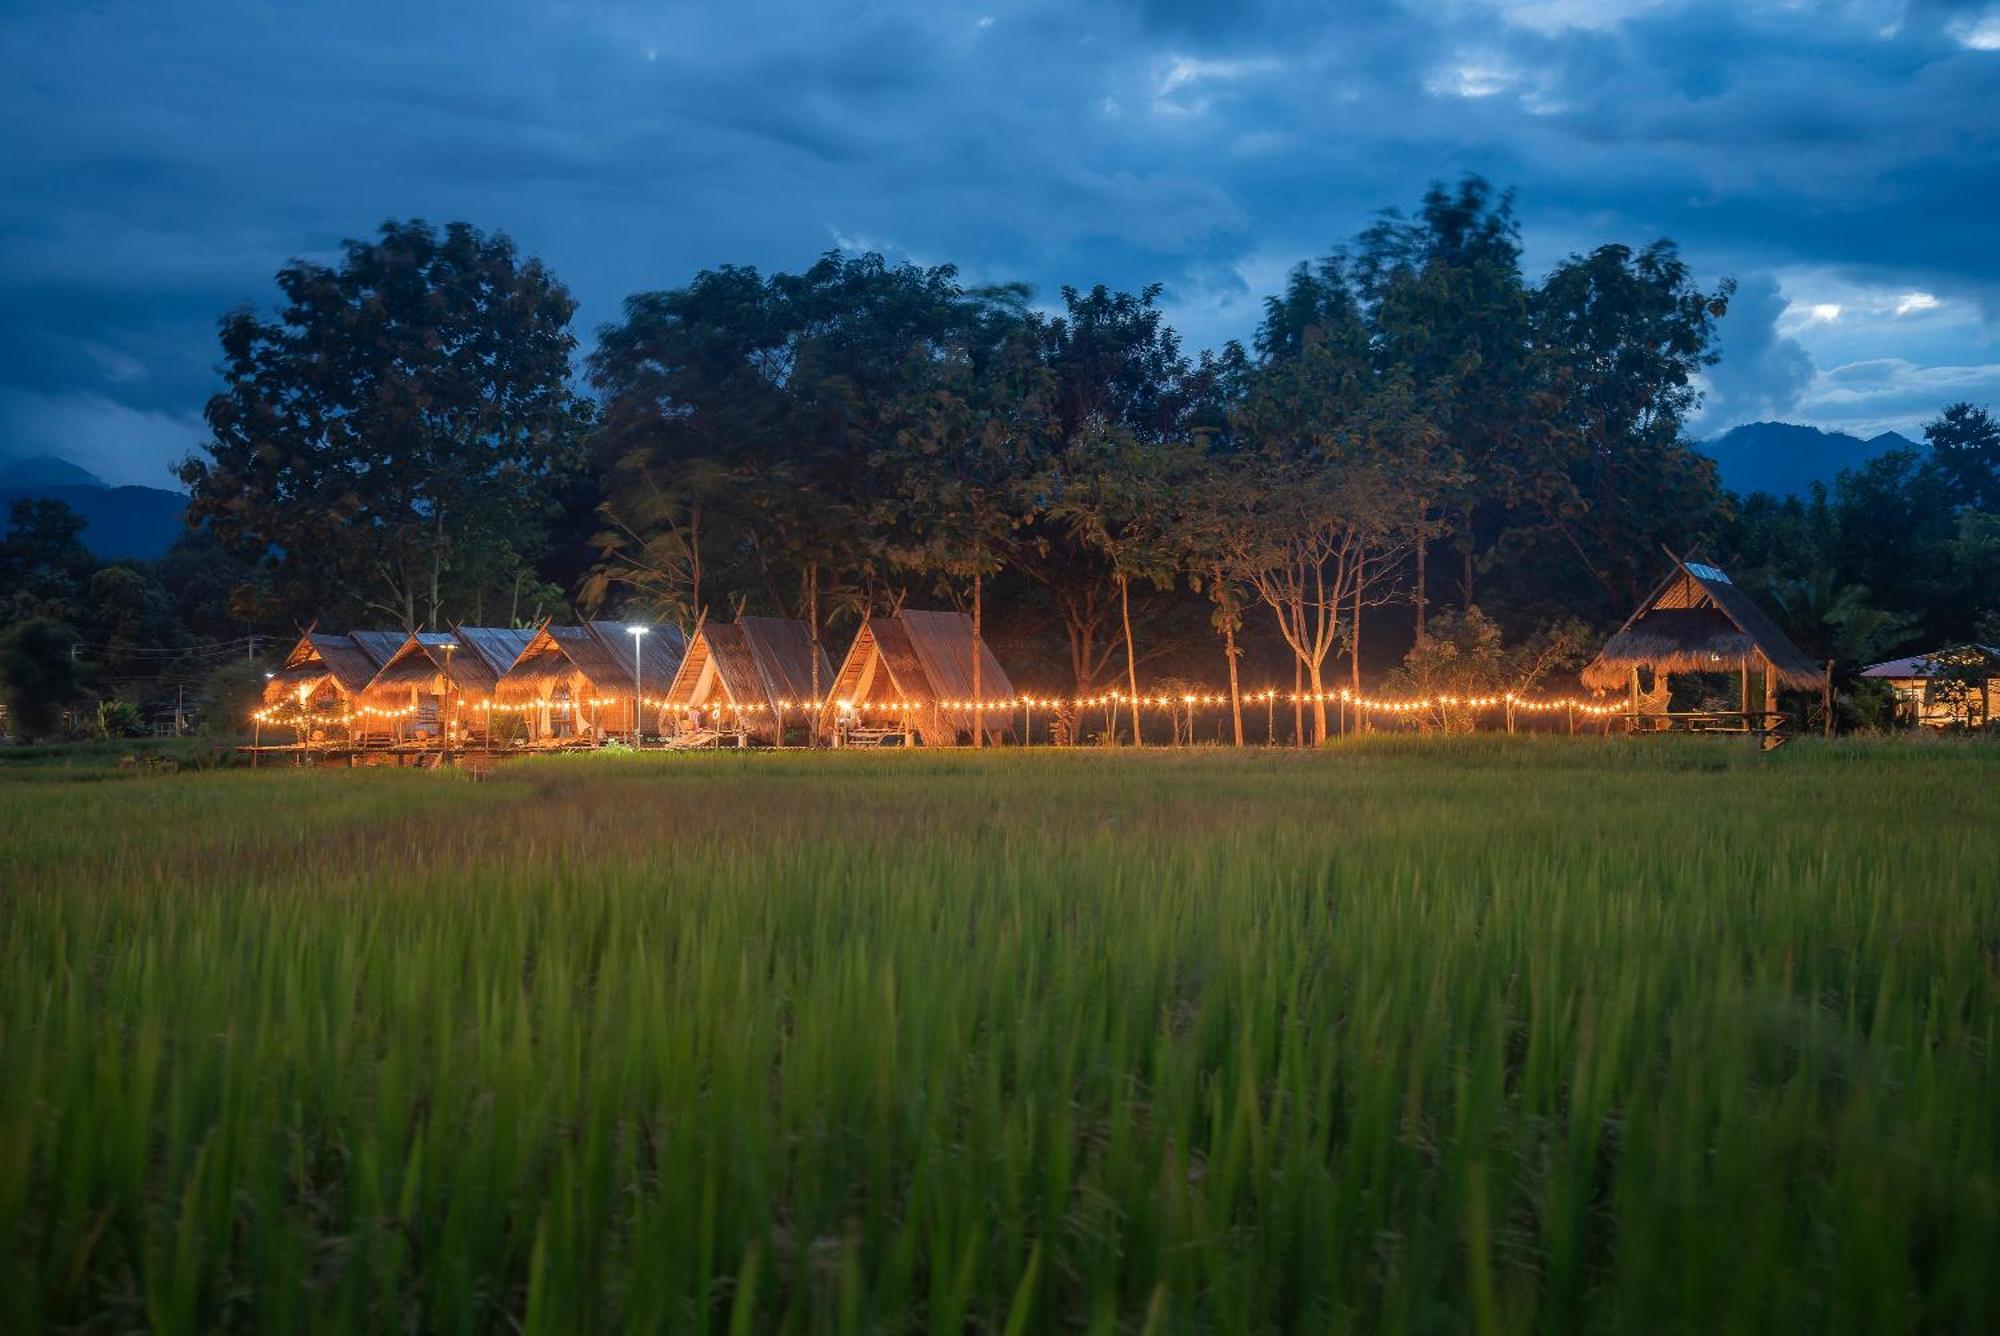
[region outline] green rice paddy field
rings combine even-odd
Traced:
[[[605,757],[512,763],[484,784],[437,772],[260,770],[148,777],[27,767],[0,779],[0,1330],[1057,1331],[1993,1331],[2000,1316],[2000,748],[1803,742],[1766,758],[1737,742],[1496,739],[1445,745],[1380,742],[1317,754],[887,754]]]

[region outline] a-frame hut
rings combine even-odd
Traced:
[[[593,622],[578,626],[545,625],[536,632],[513,665],[496,684],[491,707],[496,716],[513,713],[523,721],[522,736],[533,743],[631,735],[634,720],[635,638],[637,643],[638,686],[644,699],[639,718],[645,732],[658,732],[662,696],[676,674],[686,650],[686,637],[677,626],[655,625],[636,639],[622,623]]]
[[[850,718],[867,727],[887,727],[912,735],[924,745],[955,745],[981,724],[996,742],[1011,727],[1011,710],[973,711],[972,670],[973,643],[971,619],[960,612],[904,611],[895,616],[867,618],[837,672],[822,715],[822,727],[834,731]],[[1011,681],[983,639],[978,643],[981,657],[980,702],[1008,702],[1016,695]]]
[[[365,736],[406,737],[416,733],[437,736],[440,720],[447,712],[460,737],[487,737],[493,693],[500,677],[512,667],[535,634],[528,629],[460,626],[447,633],[424,633],[408,637],[363,693],[359,732]]]
[[[457,646],[451,634],[443,632],[408,633],[354,703],[353,735],[358,739],[387,739],[401,741],[419,737],[434,738],[440,734],[446,692],[444,645]]]
[[[1758,732],[1775,722],[1778,687],[1817,692],[1824,686],[1824,673],[1723,570],[1711,564],[1674,558],[1674,568],[1581,673],[1583,685],[1597,691],[1628,691],[1634,716],[1642,712],[1643,700],[1665,701],[1667,675],[1689,673],[1733,673],[1742,676],[1742,726]],[[1753,704],[1752,676],[1761,676],[1764,691],[1761,712]],[[1642,669],[1655,678],[1650,696],[1641,688]]]
[[[386,633],[360,633],[337,635],[307,630],[293,646],[280,669],[267,680],[263,694],[265,706],[297,705],[315,713],[330,715],[344,713],[353,705],[396,648],[381,646],[380,637]]]
[[[833,668],[823,649],[814,644],[807,623],[796,619],[744,616],[732,624],[704,623],[697,631],[665,696],[669,713],[691,724],[701,719],[774,741],[780,740],[784,715],[794,710],[806,711],[815,698],[814,658],[818,658],[817,689],[824,694],[834,683]],[[814,713],[802,714],[810,728]]]

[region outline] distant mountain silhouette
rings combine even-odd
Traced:
[[[1815,480],[1831,485],[1839,471],[1854,468],[1891,450],[1928,448],[1895,432],[1885,432],[1865,440],[1845,433],[1827,432],[1808,426],[1776,422],[1758,422],[1740,425],[1700,447],[1716,461],[1723,486],[1741,496],[1760,491],[1779,496],[1806,494]]]
[[[98,558],[108,560],[155,558],[165,553],[181,533],[188,496],[171,490],[139,486],[110,487],[81,466],[50,456],[0,459],[0,533],[7,527],[7,513],[17,498],[40,497],[63,501],[85,520],[82,540]]]
[[[0,488],[31,488],[49,486],[105,486],[102,480],[83,467],[53,456],[40,455],[21,458],[0,458]]]

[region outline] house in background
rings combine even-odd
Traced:
[[[1886,682],[1895,694],[1897,719],[1929,728],[1955,725],[1982,726],[1991,719],[1992,702],[2000,696],[2000,647],[1974,644],[1874,664],[1862,670],[1860,677]]]

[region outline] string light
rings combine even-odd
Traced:
[[[834,707],[843,713],[899,714],[929,707],[956,713],[1012,713],[1028,710],[1063,711],[1136,705],[1150,709],[1190,710],[1228,706],[1231,696],[1221,691],[1129,693],[1113,690],[1087,696],[1021,694],[1003,698],[938,700],[934,702],[860,702],[832,697],[771,702],[719,702],[696,704],[653,695],[639,698],[643,709],[681,709],[695,715],[816,713]],[[1289,692],[1270,688],[1240,694],[1242,703],[1338,704],[1361,712],[1405,716],[1443,709],[1489,710],[1503,707],[1526,713],[1576,712],[1593,718],[1623,713],[1625,706],[1570,697],[1531,699],[1512,693],[1461,695],[1448,693],[1406,698],[1372,697],[1344,689],[1336,691]],[[566,702],[541,699],[527,702],[488,700],[464,707],[486,714],[532,714],[548,708],[599,708],[630,703],[630,695],[574,698]],[[421,712],[417,705],[393,708],[350,706],[338,716],[319,715],[315,721],[346,723],[356,717],[389,721],[409,718]],[[249,718],[262,724],[299,722],[312,715],[304,705],[283,705],[254,711]]]

